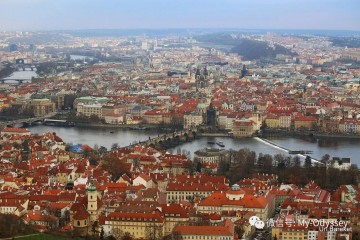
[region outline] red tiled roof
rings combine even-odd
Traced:
[[[203,200],[199,205],[200,206],[220,206],[227,205],[227,206],[231,205],[242,206],[248,208],[264,208],[268,205],[269,201],[263,196],[246,195],[242,198],[238,200],[234,200],[228,199],[225,192],[216,192],[211,195]]]
[[[7,127],[2,130],[3,134],[5,132],[22,133],[27,133],[31,132],[27,129],[21,128],[9,128]]]
[[[77,210],[76,208],[76,212],[74,216],[73,217],[74,220],[84,220],[88,219],[90,215],[89,214],[86,210],[84,206],[82,204]]]
[[[156,211],[152,213],[134,213],[118,212],[114,212],[109,214],[107,218],[107,220],[114,221],[128,221],[135,222],[133,221],[142,222],[147,221],[152,222],[150,221],[159,222],[163,222],[164,220],[161,214],[157,211]]]
[[[233,236],[233,235],[227,227],[223,226],[176,226],[173,230],[174,234],[187,235],[193,235],[220,236]]]

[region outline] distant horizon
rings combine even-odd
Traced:
[[[85,32],[100,32],[113,31],[118,32],[135,31],[170,31],[174,32],[179,31],[209,31],[209,33],[234,32],[251,34],[252,31],[254,35],[267,32],[274,33],[279,33],[283,34],[289,32],[295,34],[305,34],[307,33],[312,34],[325,35],[326,32],[330,33],[334,33],[342,34],[340,33],[356,34],[360,34],[360,30],[342,29],[315,29],[277,28],[222,28],[210,28],[212,27],[200,28],[195,27],[193,28],[183,28],[179,27],[167,28],[144,28],[138,27],[140,28],[96,28],[62,29],[55,29],[33,30],[0,30],[0,32],[38,32],[49,33],[54,32],[52,33],[71,32],[78,33]]]
[[[254,0],[250,1],[244,0],[183,0],[179,1],[163,0],[105,0],[101,1],[95,0],[63,0],[59,1],[39,0],[1,0],[0,5],[0,31],[46,31],[92,29],[202,29],[206,28],[255,29],[315,29],[353,31],[360,31],[360,1],[356,0],[269,0]]]
[[[22,29],[12,30],[0,29],[0,32],[24,32],[22,31],[31,32],[40,32],[63,31],[68,31],[99,30],[188,30],[244,30],[268,30],[283,31],[287,30],[304,31],[347,31],[360,32],[360,29],[349,29],[315,28],[252,28],[230,27],[139,27],[127,28],[123,27],[123,28],[102,27],[103,28],[71,28],[65,29],[67,28],[61,29]]]

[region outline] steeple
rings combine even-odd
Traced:
[[[88,202],[87,206],[87,210],[90,215],[90,222],[92,223],[96,221],[98,217],[98,196],[96,188],[93,183],[93,176],[90,177],[90,182],[87,187],[87,198]]]
[[[92,175],[90,178],[90,181],[87,187],[87,191],[90,192],[95,192],[96,191],[96,187],[94,186],[93,181],[94,180]]]
[[[201,73],[200,72],[200,68],[198,67],[195,74],[195,78],[197,81],[200,77]]]

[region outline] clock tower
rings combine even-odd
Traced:
[[[87,198],[88,202],[87,206],[87,210],[90,215],[90,222],[92,223],[96,221],[97,221],[98,217],[98,196],[96,188],[93,183],[93,177],[91,176],[90,182],[87,187]]]

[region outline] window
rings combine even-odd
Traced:
[[[80,221],[77,221],[77,226],[80,226]]]

